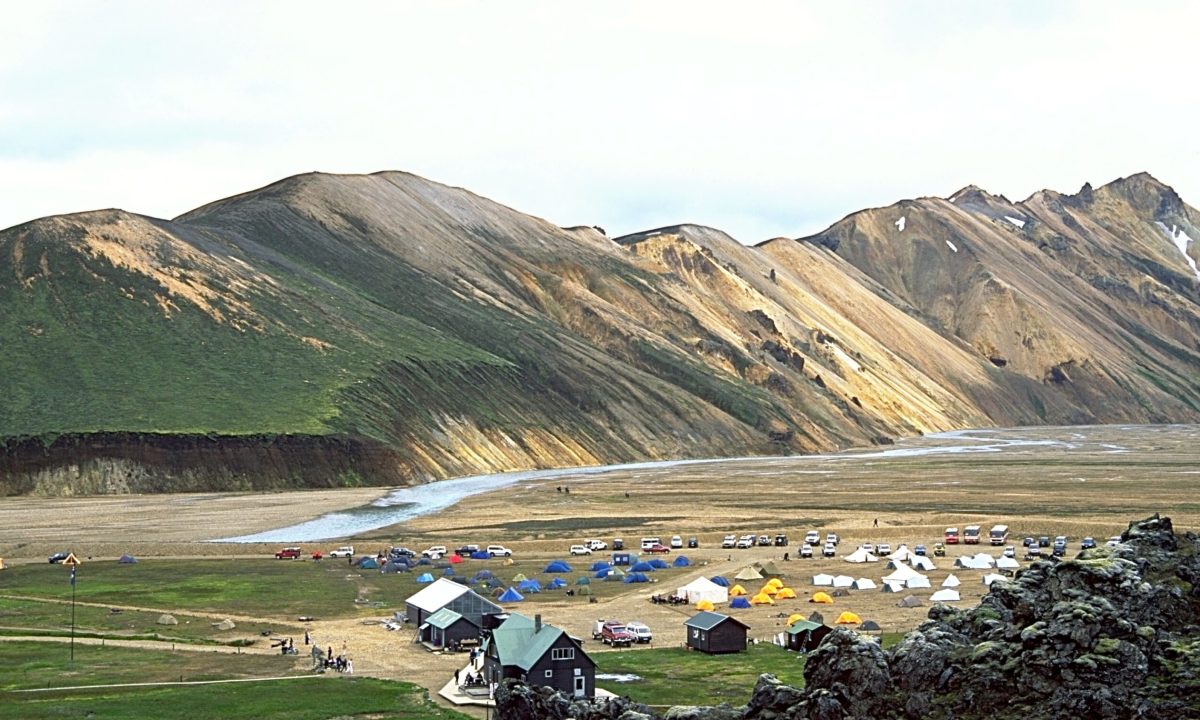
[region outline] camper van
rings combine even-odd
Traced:
[[[993,546],[998,546],[1005,545],[1008,538],[1009,530],[1007,525],[997,524],[992,527],[989,534],[990,540],[990,544]]]
[[[641,550],[646,551],[652,546],[662,544],[659,537],[645,537],[641,539],[640,546]]]
[[[964,528],[962,540],[964,544],[979,544],[980,541],[981,527],[977,525],[969,525]]]

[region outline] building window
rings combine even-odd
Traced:
[[[553,648],[551,652],[552,660],[557,661],[573,660],[575,656],[574,648]]]
[[[699,636],[699,630],[693,627],[692,632],[692,637],[694,638],[698,638]]]
[[[545,670],[545,678],[549,678],[553,677],[553,670],[549,669]]]

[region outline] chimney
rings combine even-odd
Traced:
[[[540,614],[536,614],[534,619],[535,623],[534,628],[535,634],[539,632],[542,628],[542,617]]]

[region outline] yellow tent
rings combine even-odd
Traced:
[[[774,596],[777,592],[775,587],[770,585],[765,585],[760,589],[759,594],[764,594]]]
[[[848,611],[844,611],[839,616],[836,621],[837,624],[859,624],[862,622],[860,617],[856,614]]]
[[[792,599],[797,597],[795,592],[792,588],[784,587],[778,590],[775,596],[777,600],[780,599]]]
[[[745,595],[748,593],[742,585],[738,584],[729,589],[728,595],[733,596],[738,596]]]
[[[514,564],[515,561],[511,557],[507,557],[503,560],[502,565],[506,566],[510,566]]]
[[[6,569],[6,564],[3,558],[1,556],[0,558],[0,570]]]
[[[772,605],[776,603],[771,596],[764,593],[759,593],[751,598],[750,603],[753,605]]]
[[[523,582],[529,578],[523,573],[519,573],[512,578],[512,582],[517,583]]]
[[[711,601],[705,599],[700,601],[696,605],[696,609],[702,611],[713,611],[715,607]]]
[[[799,613],[794,613],[787,618],[786,624],[790,626],[792,624],[798,621],[806,619],[804,615]]]
[[[809,601],[813,603],[832,604],[833,600],[829,594],[822,591],[818,591],[814,595]]]
[[[783,587],[784,583],[777,577],[775,577],[768,581],[767,585],[771,586],[777,589]]]

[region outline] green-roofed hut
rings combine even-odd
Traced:
[[[444,607],[428,617],[421,627],[422,638],[437,648],[454,648],[465,642],[476,642],[480,633],[480,628],[469,619],[448,607]]]
[[[787,646],[789,650],[808,653],[814,650],[827,635],[832,632],[832,628],[820,623],[807,620],[798,620],[790,625],[787,630]]]
[[[686,642],[688,647],[711,654],[738,652],[744,651],[747,646],[747,633],[749,626],[737,619],[727,615],[702,610],[684,623],[687,635]]]
[[[484,674],[489,683],[498,683],[507,678],[517,678],[531,685],[548,686],[575,697],[593,698],[595,693],[595,663],[582,648],[579,640],[571,637],[563,630],[541,622],[540,614],[532,618],[513,612],[500,626],[494,629],[484,645]]]

